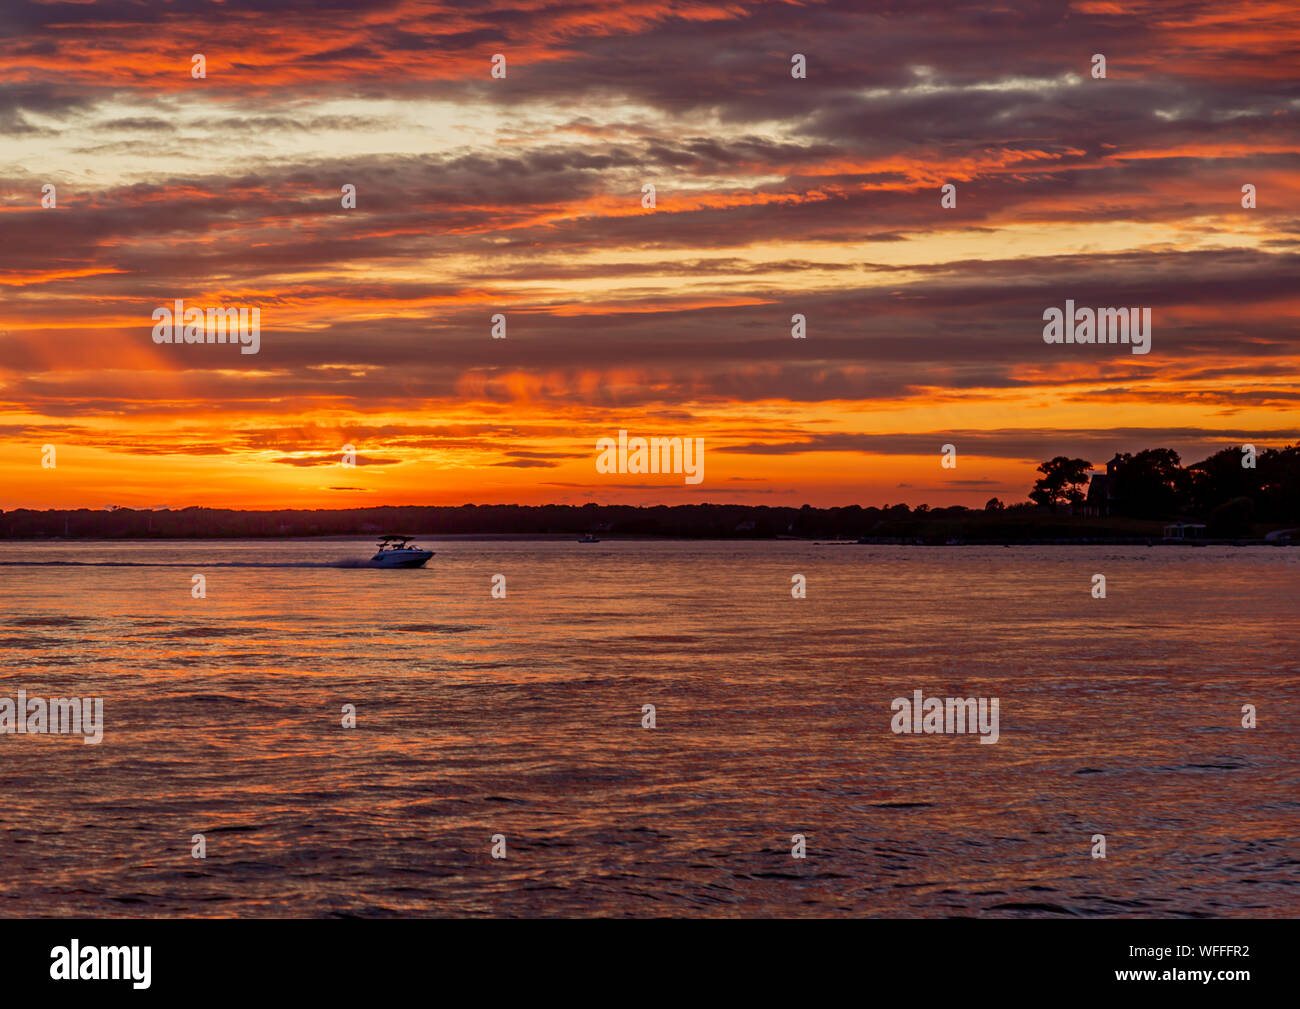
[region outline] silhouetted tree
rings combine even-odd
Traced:
[[[1086,460],[1058,456],[1036,467],[1039,472],[1044,474],[1035,484],[1028,497],[1040,505],[1054,507],[1066,503],[1079,505],[1083,501],[1091,463]]]
[[[1195,513],[1206,515],[1216,507],[1234,498],[1256,498],[1260,492],[1260,468],[1247,468],[1242,465],[1243,453],[1240,447],[1230,447],[1186,468],[1189,484],[1188,505]]]
[[[1108,467],[1113,483],[1114,507],[1122,514],[1133,517],[1152,518],[1173,515],[1186,503],[1189,480],[1187,473],[1179,466],[1180,458],[1175,450],[1164,448],[1143,450],[1135,455],[1117,454]]]
[[[1259,482],[1256,516],[1260,520],[1300,524],[1300,445],[1292,445],[1279,450],[1266,450],[1260,453],[1257,459]]]

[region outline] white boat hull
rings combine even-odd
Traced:
[[[372,565],[385,568],[418,568],[423,566],[434,554],[430,551],[411,549],[387,550],[377,553],[372,559]]]

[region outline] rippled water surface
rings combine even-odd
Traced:
[[[0,915],[873,915],[1294,916],[1300,913],[1300,550],[1259,548],[921,547],[709,542],[425,541],[437,553],[427,569],[386,571],[354,566],[374,551],[369,541],[0,544],[0,697],[103,696],[106,738],[96,747],[59,735],[0,735]],[[927,695],[999,697],[1001,738],[893,735],[890,700],[919,689]],[[1243,703],[1258,706],[1258,728],[1241,728]],[[1107,575],[1107,599],[1090,597],[1093,573]],[[807,599],[791,598],[791,575],[807,576]],[[506,835],[508,858],[491,859],[492,835]],[[808,858],[791,858],[792,834],[806,835]],[[1107,836],[1107,859],[1089,856],[1094,833]],[[206,575],[207,599],[191,598],[192,574]],[[207,859],[191,858],[192,834],[206,835]],[[491,577],[506,575],[507,599],[491,599]],[[344,704],[357,706],[357,728],[340,727]],[[656,705],[657,729],[641,728],[644,704]]]

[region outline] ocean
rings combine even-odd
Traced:
[[[424,539],[437,555],[421,570],[369,569],[372,540],[0,543],[0,698],[103,698],[102,743],[49,733],[0,734],[0,916],[984,916],[1275,917],[1300,915],[1300,550],[1268,547],[894,546],[766,542]],[[998,734],[895,732],[894,700],[922,697],[998,699]],[[1094,574],[1106,576],[1106,598],[1093,598]],[[493,598],[493,576],[504,575],[506,598]],[[806,598],[793,598],[794,575],[806,579]]]

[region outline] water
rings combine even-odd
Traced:
[[[96,747],[69,736],[0,735],[0,914],[121,916],[530,915],[957,915],[1294,916],[1300,913],[1300,787],[1294,729],[1300,708],[1300,551],[1268,548],[884,547],[795,543],[600,542],[424,542],[438,553],[423,571],[365,569],[371,541],[0,544],[0,696],[103,696],[106,738]],[[917,689],[929,695],[999,697],[1001,738],[893,735],[890,702]],[[791,599],[792,574],[808,576],[808,599]],[[1107,859],[1090,858],[1092,834],[1107,835]],[[1258,729],[1240,727],[1244,703],[1258,706]],[[1095,572],[1107,575],[1108,599],[1090,598]],[[792,834],[806,835],[808,858],[791,859]],[[191,598],[191,574],[205,574],[207,599]],[[492,835],[505,834],[508,858],[491,859]],[[507,599],[489,597],[495,573],[507,576]],[[341,728],[342,705],[357,705],[357,728]],[[191,858],[193,834],[206,835],[207,859]],[[642,729],[642,705],[656,705],[657,729]]]

